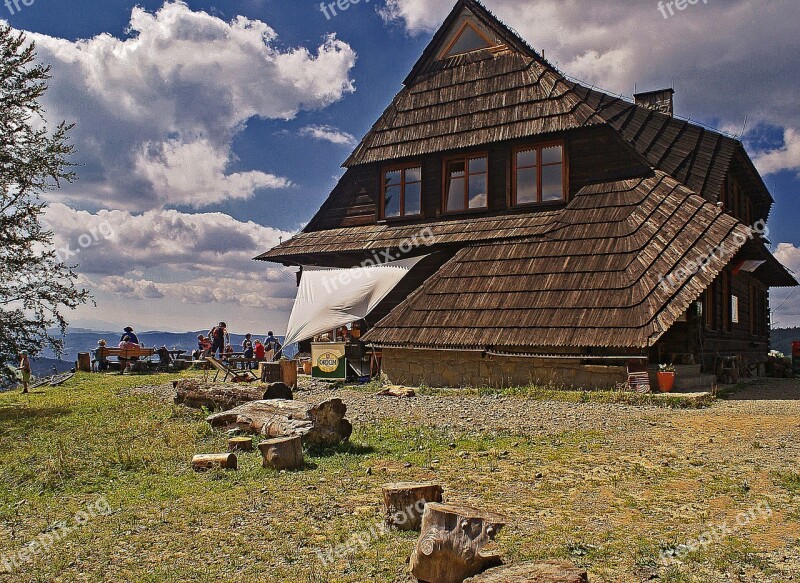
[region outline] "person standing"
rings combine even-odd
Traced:
[[[218,325],[211,329],[209,333],[212,343],[211,355],[216,358],[219,351],[219,358],[223,357],[225,353],[225,349],[228,342],[228,336],[226,322],[220,322]]]
[[[21,380],[23,385],[23,389],[22,393],[27,395],[28,391],[28,385],[31,380],[31,366],[30,361],[28,355],[26,351],[21,351],[19,354],[20,362],[19,369],[21,373]]]
[[[252,340],[252,335],[249,333],[247,333],[244,340],[242,342],[243,357],[246,359],[252,359],[254,356],[254,348]],[[247,362],[247,368],[252,368],[252,362]]]
[[[269,331],[268,334],[263,343],[267,352],[272,351],[273,353],[273,359],[276,354],[277,356],[278,351],[281,347],[280,343],[274,335],[272,331]]]

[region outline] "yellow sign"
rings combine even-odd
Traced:
[[[335,354],[330,352],[326,352],[319,356],[317,360],[317,366],[322,372],[327,373],[332,373],[336,371],[339,367],[339,357]]]

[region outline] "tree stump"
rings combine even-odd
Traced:
[[[302,467],[304,463],[302,440],[300,436],[291,436],[272,439],[263,442],[258,445],[263,458],[263,467],[276,470],[295,469]]]
[[[475,576],[464,581],[464,583],[588,583],[588,576],[586,571],[570,563],[561,561],[546,561],[541,563],[524,563],[502,566],[490,569],[481,574]]]
[[[200,454],[193,457],[191,464],[192,468],[196,471],[204,471],[218,466],[224,469],[236,470],[238,466],[238,460],[236,455],[232,453],[225,453],[221,454]]]
[[[228,440],[228,449],[230,452],[241,451],[252,451],[253,447],[253,441],[252,437],[233,437]]]
[[[426,505],[422,520],[421,534],[410,560],[411,574],[421,582],[432,583],[461,583],[467,578],[483,572],[487,569],[502,564],[494,542],[497,533],[504,525],[507,519],[497,514],[469,507],[431,502]]]
[[[352,426],[348,420],[343,418],[347,409],[341,399],[332,399],[316,405],[298,401],[276,399],[249,402],[227,411],[211,415],[206,419],[213,428],[238,429],[270,437],[302,436],[304,446],[326,446],[335,445],[349,438],[352,432]]]
[[[443,489],[440,485],[431,483],[419,483],[401,482],[387,484],[383,486],[384,505],[386,516],[385,520],[387,525],[402,531],[420,530],[425,504],[431,502],[442,502]]]

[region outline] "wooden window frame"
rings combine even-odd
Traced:
[[[409,162],[402,164],[398,164],[382,167],[380,177],[381,184],[380,193],[380,200],[379,219],[388,221],[405,219],[410,218],[419,218],[423,216],[423,202],[424,198],[423,193],[424,187],[423,166],[422,162]],[[386,174],[395,171],[401,171],[401,180],[400,184],[401,188],[400,206],[401,214],[398,216],[387,217],[385,212],[386,194]],[[420,209],[419,213],[413,214],[406,214],[405,210],[405,197],[406,185],[410,184],[405,180],[406,170],[415,168],[420,168],[420,181],[409,182],[412,184],[420,183]]]
[[[490,160],[488,151],[482,151],[480,152],[471,152],[467,154],[457,155],[445,157],[442,164],[442,215],[452,215],[468,213],[477,213],[489,210],[490,188]],[[469,177],[474,174],[469,174],[469,161],[481,158],[486,158],[486,207],[469,208]],[[449,190],[448,185],[449,178],[448,165],[456,161],[464,160],[465,168],[464,201],[464,208],[457,210],[448,210],[447,206]]]
[[[477,27],[468,20],[466,20],[453,37],[451,41],[439,55],[438,60],[440,60],[483,50],[489,50],[497,47],[498,46],[496,41],[489,38]],[[456,44],[467,27],[471,28],[474,32],[484,40],[490,46],[461,53],[449,54],[455,44]]]
[[[569,190],[568,183],[569,176],[568,169],[568,160],[566,143],[562,140],[520,145],[512,148],[512,182],[510,206],[516,208],[534,207],[552,205],[560,205],[568,202],[568,194]],[[557,164],[541,164],[541,154],[542,150],[556,146],[561,147],[562,155],[561,163],[562,169],[562,199],[555,201],[542,201],[542,167],[547,166],[553,166]],[[517,185],[518,175],[517,156],[519,152],[537,150],[537,202],[517,203]]]

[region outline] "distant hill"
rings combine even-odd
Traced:
[[[80,328],[70,328],[65,338],[65,350],[61,360],[71,363],[77,360],[77,354],[81,352],[89,352],[97,348],[98,340],[105,339],[110,347],[118,345],[122,331],[115,332],[91,330]],[[197,336],[201,334],[206,335],[209,330],[179,333],[155,331],[137,332],[138,337],[143,346],[157,348],[164,346],[170,349],[193,351],[197,346]],[[235,350],[239,351],[245,335],[231,334],[231,341]],[[46,350],[41,360],[57,358],[51,351]],[[253,334],[254,339],[263,339],[267,334]],[[283,341],[283,337],[278,337],[279,341]],[[49,368],[52,370],[52,363]]]
[[[772,349],[780,352],[786,355],[791,355],[791,341],[800,341],[800,328],[795,327],[793,328],[783,328],[773,329],[771,333],[771,341]]]

